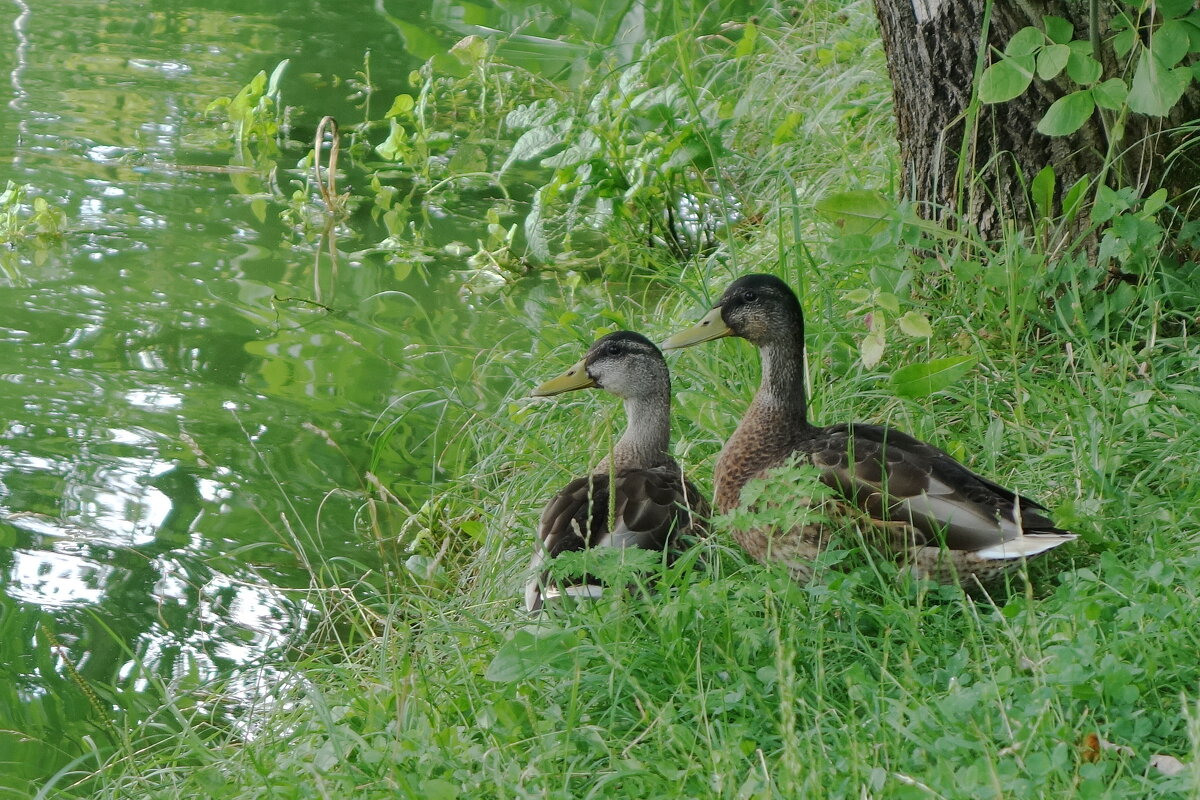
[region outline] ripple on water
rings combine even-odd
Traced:
[[[0,758],[44,781],[79,753],[35,753],[28,741],[81,742],[97,730],[66,664],[94,686],[117,687],[113,702],[137,707],[133,694],[169,683],[173,700],[210,678],[219,678],[226,696],[196,695],[221,720],[227,698],[257,706],[287,675],[286,666],[269,666],[288,642],[300,638],[313,611],[304,598],[311,582],[278,520],[285,514],[306,526],[319,506],[326,515],[311,556],[325,558],[362,552],[353,535],[353,502],[330,523],[332,503],[320,504],[331,487],[356,485],[368,427],[395,389],[390,361],[377,359],[409,316],[407,308],[385,328],[364,324],[345,340],[346,317],[275,297],[308,297],[314,286],[327,287],[326,303],[340,311],[356,308],[363,297],[396,287],[388,272],[363,263],[338,272],[311,261],[312,252],[279,244],[290,234],[262,218],[234,187],[229,132],[204,110],[214,98],[234,96],[259,70],[293,57],[289,101],[343,117],[362,114],[341,88],[302,98],[301,63],[345,78],[361,68],[368,47],[377,81],[396,80],[391,93],[410,90],[404,79],[415,65],[376,15],[346,15],[343,4],[320,0],[243,1],[234,16],[226,8],[119,1],[106,3],[100,19],[91,0],[56,0],[51,4],[24,3],[20,25],[0,26],[13,98],[0,118],[4,173],[63,211],[69,227],[62,245],[0,264],[0,594],[17,601],[17,629],[47,632],[7,639],[5,657],[26,698],[38,696],[54,706],[31,706],[30,719],[51,720],[36,736],[21,736],[19,756],[10,730],[0,731]],[[43,670],[47,646],[62,660]],[[303,427],[319,421],[324,437]]]
[[[15,599],[53,609],[97,604],[104,598],[106,586],[111,579],[115,568],[78,553],[61,553],[52,551],[16,549],[13,553],[12,564],[7,581],[6,592]]]

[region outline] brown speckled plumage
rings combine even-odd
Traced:
[[[738,542],[757,560],[782,560],[797,580],[810,579],[813,561],[835,530],[853,524],[888,551],[917,576],[942,582],[992,581],[1031,558],[1077,537],[1054,526],[1042,506],[974,473],[941,450],[894,429],[858,423],[815,427],[808,422],[804,378],[803,316],[796,295],[779,279],[765,275],[748,275],[731,284],[716,307],[697,326],[666,341],[664,349],[687,346],[725,335],[744,337],[759,347],[762,358],[762,382],[748,410],[723,448],[714,472],[716,509],[724,513],[739,506],[746,483],[795,458],[819,468],[821,482],[832,489],[839,501],[822,500],[821,513],[830,522],[797,525],[785,531],[758,528],[735,532]]]
[[[632,547],[665,552],[671,559],[683,545],[683,538],[702,534],[710,508],[700,491],[686,478],[669,452],[670,416],[670,380],[665,360],[656,345],[638,334],[620,330],[601,338],[590,349],[586,358],[561,377],[540,386],[537,393],[545,395],[595,386],[625,399],[627,427],[622,438],[590,474],[574,479],[553,496],[542,513],[526,596],[527,609],[537,611],[549,595],[592,596],[600,585],[588,574],[568,586],[551,586],[545,562],[565,552],[601,547]]]

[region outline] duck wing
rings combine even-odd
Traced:
[[[547,584],[548,576],[543,569],[545,562],[564,552],[601,547],[634,547],[658,551],[676,549],[680,535],[698,532],[708,514],[708,506],[695,485],[683,478],[674,465],[640,469],[620,469],[613,474],[600,473],[578,478],[570,482],[553,497],[543,511],[538,531],[539,546],[532,567],[538,574],[526,589],[526,602],[531,611],[541,606],[541,588]],[[581,582],[595,584],[587,575]]]
[[[899,431],[879,425],[847,424],[816,429],[802,447],[822,473],[822,481],[842,494],[871,517],[886,522],[904,521],[926,539],[915,543],[965,551],[981,551],[1019,538],[1024,534],[1051,534],[1074,537],[1053,525],[1044,507],[971,471],[942,450]]]

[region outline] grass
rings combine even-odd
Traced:
[[[507,339],[474,358],[474,388],[496,386],[465,434],[481,456],[471,470],[451,478],[414,525],[442,556],[434,572],[404,571],[370,593],[313,580],[331,623],[270,692],[273,700],[235,735],[206,731],[202,710],[163,709],[162,734],[151,746],[135,746],[91,777],[92,797],[335,798],[876,797],[907,798],[1200,796],[1200,631],[1194,623],[1200,595],[1198,434],[1200,341],[1150,294],[1090,325],[1039,302],[1021,306],[1023,285],[953,280],[941,266],[967,258],[953,244],[888,240],[853,250],[815,222],[811,204],[827,190],[891,186],[896,171],[884,74],[869,3],[844,7],[844,22],[831,27],[824,5],[786,25],[764,21],[755,68],[737,76],[748,104],[767,110],[738,118],[724,174],[740,195],[762,198],[760,221],[728,239],[725,249],[635,297],[605,283],[557,298],[575,313],[529,343]],[[859,553],[831,552],[822,578],[807,588],[745,558],[724,532],[657,576],[650,597],[613,595],[593,605],[533,621],[517,611],[537,513],[551,491],[596,459],[621,422],[617,405],[595,393],[576,393],[551,406],[523,403],[528,384],[576,360],[595,330],[626,323],[657,337],[690,324],[733,274],[773,270],[804,291],[815,419],[887,422],[947,448],[978,470],[1045,502],[1082,540],[1030,566],[1028,576],[994,599],[900,580],[893,566]],[[708,486],[714,456],[758,382],[757,361],[747,343],[727,340],[670,357],[676,384],[676,454]],[[933,321],[932,339],[892,337],[879,367],[863,367],[857,346],[866,329],[844,293],[863,284],[886,288]],[[902,364],[961,352],[979,359],[968,378],[929,398],[899,398],[887,388],[890,371]],[[1166,775],[1151,760],[1164,753],[1184,762],[1182,773]],[[77,777],[65,774],[47,796]]]

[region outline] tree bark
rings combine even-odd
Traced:
[[[1163,157],[1175,143],[1164,133],[1168,121],[1132,116],[1121,140],[1110,148],[1109,133],[1098,111],[1076,133],[1059,138],[1039,134],[1035,127],[1053,101],[1079,87],[1063,74],[1048,82],[1035,77],[1028,91],[1010,102],[970,108],[984,26],[986,0],[874,0],[893,86],[906,192],[925,217],[952,226],[959,220],[974,227],[987,239],[998,239],[1008,227],[1029,228],[1033,221],[1028,184],[1046,165],[1053,165],[1056,177],[1056,205],[1064,192],[1084,176],[1098,177],[1110,151],[1117,156],[1104,176],[1108,183],[1148,187],[1167,186],[1172,196],[1196,191],[1198,175],[1194,159],[1177,159],[1168,166]],[[1074,23],[1076,39],[1089,36],[1088,3],[1068,0],[998,0],[992,3],[982,71],[1018,30],[1030,25],[1043,29],[1042,15],[1057,15]],[[1197,118],[1200,106],[1194,86],[1176,108],[1171,120]],[[1108,47],[1101,80],[1122,75]],[[1101,40],[1108,39],[1110,13],[1104,0],[1100,16]]]

